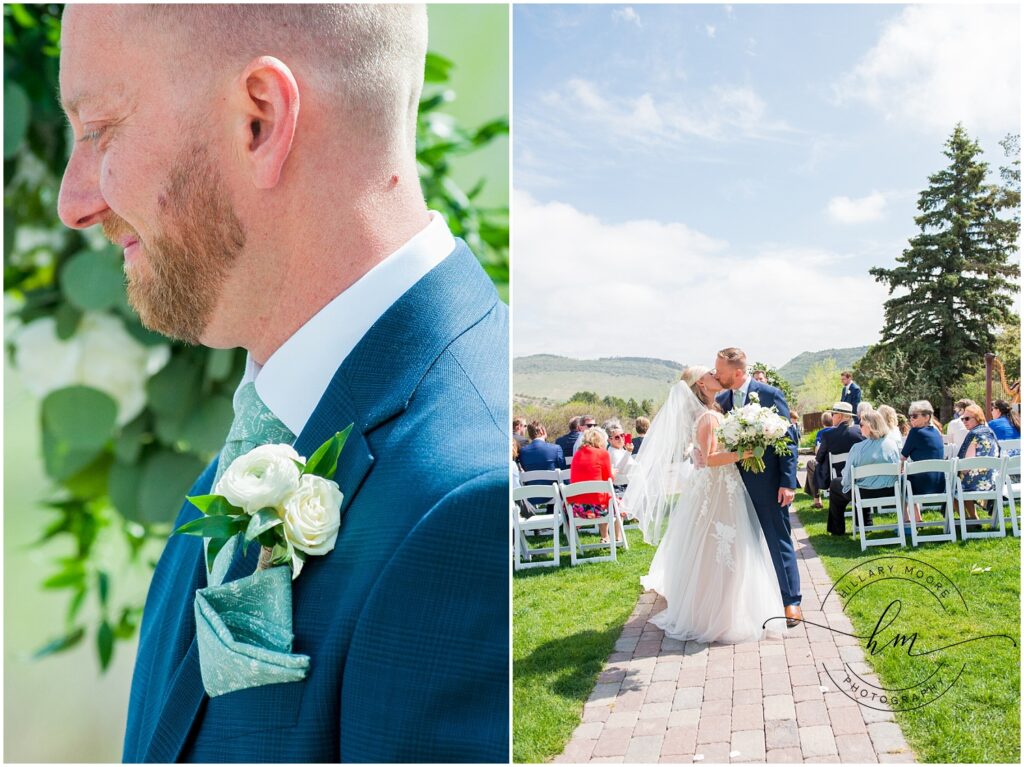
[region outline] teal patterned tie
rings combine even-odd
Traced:
[[[238,544],[238,535],[227,543],[216,558],[207,588],[196,590],[195,613],[201,674],[206,692],[211,697],[238,690],[269,684],[300,681],[305,678],[309,664],[309,657],[292,653],[292,602],[291,573],[288,567],[273,567],[225,584],[223,580]],[[253,383],[247,383],[236,391],[234,399],[235,417],[219,460],[214,486],[235,459],[260,445],[279,443],[291,444],[296,437],[266,406],[259,397]]]
[[[282,443],[292,444],[296,436],[270,410],[259,397],[254,384],[250,381],[237,389],[233,401],[235,417],[220,456],[213,486],[214,489],[225,471],[236,458],[261,445]],[[237,537],[228,542],[218,554],[208,580],[212,586],[222,583],[233,557],[237,541]],[[208,545],[209,539],[204,539],[204,545]]]

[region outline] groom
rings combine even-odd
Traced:
[[[779,583],[788,627],[795,627],[802,618],[800,584],[788,513],[797,487],[795,454],[788,450],[784,456],[778,456],[772,449],[764,454],[766,469],[759,474],[740,469],[740,473],[754,506],[768,545]],[[715,365],[715,377],[726,390],[717,395],[716,400],[725,412],[749,403],[752,394],[756,394],[760,405],[775,408],[784,419],[789,420],[789,410],[783,394],[779,389],[752,379],[747,374],[746,355],[741,349],[731,347],[719,351]],[[792,441],[795,437],[790,431],[789,437]]]
[[[208,580],[201,538],[171,536],[154,573],[143,615],[124,746],[125,762],[508,762],[508,463],[507,310],[464,241],[454,239],[443,217],[426,209],[417,174],[415,135],[427,40],[426,10],[408,5],[281,5],[68,6],[63,15],[60,93],[75,138],[60,192],[59,215],[70,228],[100,226],[123,249],[130,300],[147,327],[194,344],[248,350],[247,371],[235,399],[235,424],[260,429],[262,442],[290,442],[307,458],[326,439],[353,423],[335,478],[342,492],[341,526],[333,552],[309,559],[292,590],[293,652],[311,658],[303,681],[253,686],[208,698],[201,678],[193,602]],[[229,583],[254,572],[260,551],[254,546],[221,560]],[[209,493],[217,468],[216,459],[197,480],[188,495]],[[198,509],[184,502],[173,527],[199,517]],[[450,437],[455,423],[462,434],[456,451]],[[273,424],[277,435],[267,440],[263,424]]]

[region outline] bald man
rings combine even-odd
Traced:
[[[208,573],[201,539],[172,535],[157,566],[146,603],[131,694],[123,758],[129,762],[507,762],[507,311],[470,251],[424,203],[416,170],[415,130],[426,48],[426,12],[417,6],[69,6],[64,15],[60,79],[61,98],[76,139],[60,190],[59,215],[69,228],[99,227],[123,250],[129,300],[147,327],[192,344],[248,350],[248,365],[239,389],[255,393],[243,414],[236,394],[236,423],[255,412],[279,426],[300,455],[309,456],[327,437],[354,424],[334,477],[343,494],[340,529],[333,552],[309,559],[292,586],[292,652],[310,657],[306,678],[207,695],[201,675],[194,606],[195,592],[222,577],[226,584],[254,573],[259,551],[226,545]],[[215,459],[188,494],[209,494],[218,468]],[[460,423],[459,450],[437,449],[450,443],[451,423]],[[200,516],[184,502],[174,527]]]

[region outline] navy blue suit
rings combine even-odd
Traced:
[[[801,600],[800,583],[788,512],[790,507],[782,507],[778,501],[779,488],[797,489],[796,466],[796,453],[791,450],[779,457],[773,450],[768,450],[764,456],[766,467],[762,473],[752,473],[739,468],[741,477],[753,503],[769,549],[776,572],[784,605],[799,605]],[[751,379],[747,392],[748,402],[751,393],[757,393],[760,406],[767,407],[774,406],[781,417],[789,422],[789,410],[782,391],[769,385]],[[716,400],[727,414],[733,407],[733,391],[727,390],[717,395]],[[793,441],[795,430],[791,425],[788,434],[789,439]]]
[[[857,415],[857,411],[862,398],[861,387],[851,380],[850,384],[844,387],[841,397],[841,401],[850,403],[852,407],[854,418],[854,423],[859,424],[860,420]]]
[[[561,448],[563,453],[563,457],[567,457],[572,456],[575,444],[580,433],[576,431],[572,431],[554,440],[556,445]]]
[[[127,762],[506,762],[508,758],[508,383],[503,351],[508,348],[508,313],[466,244],[458,240],[456,249],[385,312],[341,365],[293,446],[307,457],[332,434],[354,423],[334,476],[343,493],[341,528],[333,552],[309,559],[293,587],[293,651],[312,658],[305,681],[262,686],[208,698],[200,678],[193,607],[195,589],[207,585],[201,538],[172,535],[156,567],[145,607],[129,707],[123,758]],[[259,547],[250,547],[246,558],[236,551],[226,582],[254,572]],[[217,467],[214,460],[190,490],[191,495],[208,493]],[[191,504],[184,504],[174,527],[200,515]],[[451,544],[457,540],[473,542],[455,555]],[[452,423],[461,425],[458,443],[451,441]]]

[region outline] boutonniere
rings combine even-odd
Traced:
[[[206,554],[207,569],[212,572],[214,560],[226,543],[237,534],[242,534],[243,554],[254,540],[262,547],[257,571],[283,565],[291,566],[291,579],[297,578],[307,557],[327,554],[334,549],[340,524],[340,511],[343,495],[333,479],[341,452],[352,429],[352,424],[329,439],[308,460],[298,455],[290,445],[272,444],[259,446],[235,459],[225,471],[211,494],[186,498],[204,515],[177,528],[173,533],[199,536],[210,539]]]
[[[759,401],[759,396],[757,392],[748,392],[748,401],[752,403],[759,404],[760,400]]]

